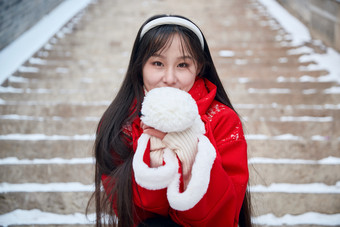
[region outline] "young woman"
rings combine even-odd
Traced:
[[[94,195],[96,202],[97,226],[102,226],[104,222],[112,226],[157,226],[191,226],[251,226],[248,198],[246,191],[248,179],[247,154],[247,145],[243,134],[242,125],[221,83],[212,60],[206,40],[198,27],[188,19],[180,16],[158,15],[147,20],[140,29],[136,38],[125,78],[117,95],[102,117],[98,126],[95,144],[95,153],[96,163],[95,184],[96,188]],[[205,135],[213,146],[215,151],[213,162],[209,167],[210,173],[206,191],[192,207],[176,210],[169,203],[166,189],[149,189],[142,186],[137,183],[134,175],[132,163],[136,149],[138,140],[142,133],[150,134],[151,140],[145,151],[147,155],[144,162],[151,168],[165,164],[158,154],[165,146],[173,149],[180,164],[181,183],[180,190],[184,192],[191,179],[191,170],[196,157],[197,147],[188,145],[191,141],[190,132],[178,133],[166,133],[155,129],[147,125],[140,120],[141,105],[146,93],[155,88],[172,87],[188,92],[196,102],[201,119],[205,127]]]

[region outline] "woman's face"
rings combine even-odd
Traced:
[[[184,53],[182,47],[180,38],[178,34],[175,34],[171,43],[161,52],[157,52],[149,58],[143,68],[143,79],[144,85],[147,91],[149,91],[154,88],[163,87],[172,87],[180,89],[188,92],[194,84],[196,76],[198,73],[198,67],[195,61],[192,56],[187,53],[184,47]]]

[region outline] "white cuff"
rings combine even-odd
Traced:
[[[146,164],[144,163],[143,159],[144,155],[150,136],[146,134],[142,134],[138,140],[137,148],[133,158],[133,164],[132,162],[133,167],[134,175],[136,182],[141,186],[147,189],[152,190],[156,190],[166,188],[173,179],[174,179],[175,175],[178,171],[179,165],[175,154],[169,149],[165,148],[164,151],[164,159],[165,165],[155,168],[151,168]]]
[[[188,210],[194,207],[203,197],[207,191],[209,185],[210,179],[210,173],[214,162],[216,157],[216,151],[214,147],[206,136],[200,134],[198,145],[198,151],[196,156],[195,161],[192,167],[192,174],[191,179],[186,189],[183,193],[180,193],[179,188],[180,176],[178,172],[175,178],[170,184],[167,191],[167,196],[170,206],[174,209],[179,211],[183,211]]]

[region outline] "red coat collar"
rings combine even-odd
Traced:
[[[215,98],[217,89],[215,85],[208,80],[202,78],[198,78],[195,82],[192,88],[188,92],[193,98],[196,102],[198,106],[200,116],[201,115],[205,113],[206,113],[209,107]]]

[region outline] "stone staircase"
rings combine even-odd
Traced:
[[[146,18],[157,13],[171,13],[184,15],[196,22],[204,32],[220,76],[236,109],[243,120],[249,146],[250,180],[254,211],[253,215],[258,226],[281,226],[283,218],[288,214],[300,219],[313,212],[315,216],[334,221],[333,226],[340,225],[339,216],[333,216],[340,213],[340,198],[339,194],[340,168],[339,162],[327,162],[328,156],[339,157],[340,94],[324,92],[339,85],[335,82],[318,82],[318,78],[329,73],[325,70],[307,70],[309,65],[316,62],[299,62],[299,58],[306,53],[289,54],[298,48],[290,46],[287,34],[273,18],[266,14],[266,10],[256,0],[209,1],[190,1],[185,3],[178,1],[107,1],[99,0],[78,15],[64,28],[2,85],[0,92],[0,182],[0,225],[6,226],[7,220],[18,220],[12,226],[34,225],[49,226],[91,226],[91,220],[87,221],[83,216],[87,202],[93,189],[94,173],[92,150],[95,129],[100,117],[115,95],[124,75],[135,35],[139,27]],[[322,184],[326,189],[337,185],[337,192],[313,192],[314,183]],[[309,43],[301,47],[307,47],[318,53],[324,52],[322,46]],[[322,222],[311,224],[289,224],[293,226],[327,226]],[[31,220],[34,215],[47,220],[39,222]]]

